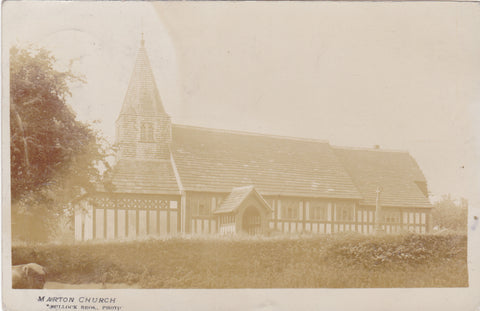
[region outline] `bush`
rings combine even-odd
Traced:
[[[425,235],[416,234],[371,236],[357,234],[337,234],[296,238],[173,238],[165,240],[148,240],[144,241],[99,243],[86,242],[69,245],[54,245],[48,244],[33,246],[19,245],[12,248],[13,264],[36,262],[47,267],[49,281],[73,283],[115,283],[138,284],[144,288],[261,288],[310,287],[404,287],[467,286],[467,236],[460,234]]]
[[[466,199],[461,198],[458,202],[454,200],[448,195],[442,197],[442,199],[435,203],[432,212],[433,226],[438,230],[442,230],[446,229],[461,232],[467,232],[468,222],[468,203]]]

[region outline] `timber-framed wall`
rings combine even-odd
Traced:
[[[312,198],[284,196],[272,196],[264,195],[265,199],[273,211],[268,220],[270,232],[326,234],[340,232],[355,232],[371,234],[376,232],[375,206],[362,206],[358,200],[354,200],[331,198]],[[232,230],[221,229],[222,225],[226,226],[231,222],[214,215],[213,211],[218,207],[228,194],[224,193],[188,192],[186,210],[186,233],[193,234],[203,234],[232,233]],[[407,231],[419,233],[427,233],[431,231],[431,208],[399,207],[389,207],[382,207],[382,218],[380,222],[381,229],[386,233],[397,233]],[[198,209],[198,204],[204,204],[204,210]]]
[[[135,238],[151,236],[162,236],[174,234],[181,232],[181,219],[180,196],[162,195],[132,194],[104,194],[100,193],[92,196],[77,203],[75,214],[75,240],[81,241],[94,240],[135,239]]]

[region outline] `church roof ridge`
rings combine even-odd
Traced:
[[[293,141],[310,142],[329,144],[329,140],[325,140],[310,138],[305,138],[293,136],[289,136],[274,134],[262,133],[246,131],[238,130],[222,129],[191,125],[175,123],[172,123],[172,126],[185,129],[191,129],[196,130],[213,132],[225,134],[248,135],[250,136],[261,137],[289,140]]]
[[[404,153],[409,154],[411,153],[407,150],[401,149],[384,149],[373,147],[364,147],[346,146],[332,145],[330,146],[334,149],[338,149],[356,151],[368,151],[375,152],[394,153]]]

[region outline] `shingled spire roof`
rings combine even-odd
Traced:
[[[141,45],[138,52],[133,72],[129,84],[122,108],[120,115],[121,114],[155,115],[166,114],[162,104],[148,56],[145,47],[145,43],[142,33]]]

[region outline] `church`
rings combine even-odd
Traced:
[[[352,231],[368,234],[379,231],[390,233],[406,231],[425,233],[431,230],[431,204],[428,199],[427,181],[415,160],[408,152],[382,150],[378,146],[371,149],[332,146],[326,141],[251,133],[173,124],[163,106],[144,43],[142,39],[121,111],[116,122],[116,164],[108,178],[108,186],[99,186],[95,193],[90,193],[75,203],[75,240],[97,240],[134,239],[182,234],[250,234],[269,235],[277,233],[307,234],[323,234]]]

